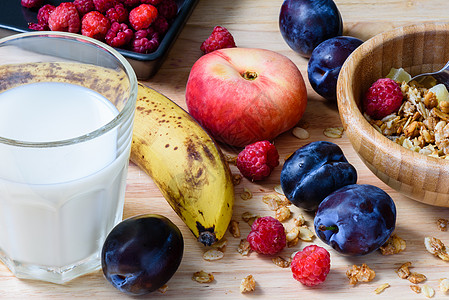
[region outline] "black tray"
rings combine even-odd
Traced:
[[[199,0],[175,0],[178,5],[178,14],[165,35],[156,51],[149,54],[142,54],[122,49],[116,48],[130,63],[133,67],[139,79],[147,79],[151,77],[157,72],[182,29],[197,3]],[[0,37],[2,37],[16,33],[23,32],[27,32],[32,31],[27,27],[29,22],[37,23],[37,10],[32,10],[21,6],[20,0],[0,0]],[[44,4],[51,4],[56,6],[63,2],[68,2],[68,0],[46,0]]]

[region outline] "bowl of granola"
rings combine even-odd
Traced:
[[[340,117],[349,140],[361,159],[375,175],[389,186],[408,197],[427,204],[449,208],[449,95],[445,86],[437,82],[418,83],[409,79],[415,75],[438,71],[449,61],[449,48],[446,44],[449,36],[449,23],[425,23],[400,27],[374,36],[355,50],[342,67],[337,84],[337,100]],[[373,86],[385,90],[389,93],[384,107],[374,109],[369,105],[378,100],[373,100]],[[398,103],[397,92],[401,95]],[[384,80],[378,84],[379,79]]]

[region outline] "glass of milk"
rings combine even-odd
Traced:
[[[35,32],[14,35],[0,40],[0,260],[18,277],[62,283],[101,267],[100,253],[103,243],[108,233],[122,218],[128,162],[132,137],[132,129],[137,91],[137,79],[132,67],[117,51],[98,41],[78,35],[59,32]]]

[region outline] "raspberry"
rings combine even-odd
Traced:
[[[21,0],[21,4],[23,7],[32,8],[37,8],[42,6],[43,2],[43,0]]]
[[[145,30],[140,30],[135,33],[135,38],[132,43],[132,50],[139,53],[147,54],[156,51],[159,46],[160,41],[159,40],[159,35],[156,31],[152,34],[145,34],[145,37],[141,37],[143,32],[145,32]]]
[[[44,31],[49,30],[48,25],[41,24],[35,23],[28,23],[28,28],[32,30],[39,31]]]
[[[231,48],[236,46],[234,39],[230,32],[225,28],[220,26],[216,26],[210,36],[201,44],[200,49],[204,54],[212,52],[212,51],[224,48]]]
[[[279,165],[279,155],[277,150],[274,145],[267,141],[260,141],[253,144],[246,146],[244,150],[239,153],[237,159],[236,164],[242,175],[249,179],[253,181],[262,180],[269,176],[272,171],[275,167]]]
[[[73,2],[77,9],[81,17],[82,16],[86,14],[91,11],[95,10],[95,6],[93,0],[74,0]]]
[[[363,107],[366,114],[371,117],[377,119],[381,119],[390,114],[397,111],[402,104],[403,96],[400,85],[393,80],[389,78],[381,78],[376,81],[368,90],[365,95],[363,103]]]
[[[158,13],[158,10],[153,6],[149,4],[142,4],[137,7],[131,10],[129,14],[129,21],[131,25],[136,31],[139,30],[148,28],[154,21],[157,17]]]
[[[107,10],[106,15],[106,16],[111,22],[112,23],[116,22],[121,23],[127,22],[128,18],[128,14],[129,14],[127,10],[121,2],[113,7]]]
[[[63,2],[54,9],[50,14],[48,18],[48,23],[50,30],[55,31],[62,31],[74,33],[78,33],[80,31],[80,27],[81,23],[79,15],[75,5],[71,2]]]
[[[272,255],[277,253],[281,251],[286,245],[286,236],[284,227],[281,222],[274,218],[269,216],[265,217],[261,217],[255,220],[251,227],[251,230],[247,237],[247,241],[250,243],[251,249],[258,253]]]
[[[55,8],[56,7],[50,4],[46,4],[40,8],[37,14],[37,16],[38,24],[45,25],[49,26],[48,25],[48,23],[49,17],[51,13]]]
[[[330,270],[330,256],[329,252],[325,249],[316,245],[309,245],[302,250],[296,253],[291,263],[291,269],[293,274],[293,278],[297,280],[303,284],[307,286],[314,286],[321,283],[325,281],[326,277]]]
[[[169,24],[165,17],[160,16],[158,16],[151,26],[152,27],[153,27],[155,31],[159,33],[161,35],[165,34],[168,30],[169,26]]]
[[[164,0],[141,0],[139,1],[143,4],[150,4],[155,6],[161,3]]]
[[[111,25],[109,19],[104,16],[104,15],[97,11],[92,11],[83,16],[82,20],[81,31],[82,35],[94,38],[101,41],[104,40],[107,33]]]
[[[119,0],[93,0],[94,5],[96,10],[97,10],[102,13],[106,13],[107,10],[113,7],[120,2],[117,1]]]
[[[178,10],[178,6],[176,2],[173,0],[166,0],[162,2],[157,6],[157,7],[159,14],[169,20],[173,19],[177,14]]]
[[[120,0],[120,2],[121,2],[126,6],[130,7],[134,7],[140,4],[142,2],[139,0]]]
[[[111,26],[106,35],[105,39],[106,43],[113,47],[122,47],[129,43],[132,39],[134,35],[134,32],[130,29],[129,29],[127,25],[123,23],[119,24],[118,22],[114,22]]]

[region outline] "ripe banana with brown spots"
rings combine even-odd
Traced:
[[[222,238],[226,231],[231,219],[234,200],[234,187],[230,170],[221,151],[214,141],[194,119],[188,113],[165,96],[142,84],[139,84],[133,131],[133,138],[131,152],[131,160],[149,175],[156,184],[170,205],[203,245],[210,245]]]

